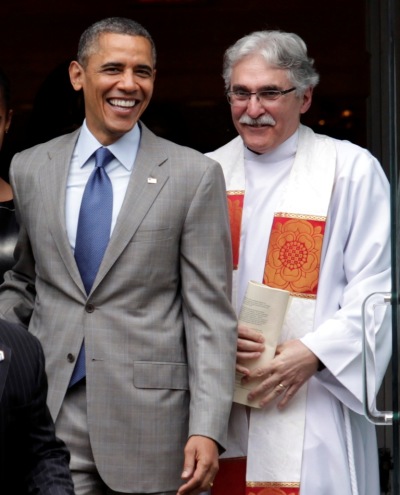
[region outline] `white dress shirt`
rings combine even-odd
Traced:
[[[101,145],[89,130],[84,120],[83,125],[72,156],[70,168],[67,180],[66,201],[66,225],[68,238],[72,249],[74,250],[80,207],[85,186],[95,166],[94,153]],[[113,206],[111,232],[112,233],[124,200],[129,181],[134,165],[140,141],[140,129],[137,123],[133,129],[122,136],[119,140],[107,147],[113,154],[115,158],[110,163],[106,165],[105,169],[111,181],[113,190]]]

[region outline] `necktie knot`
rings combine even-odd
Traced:
[[[99,147],[95,152],[95,166],[98,168],[104,167],[115,157],[109,149],[104,147]]]

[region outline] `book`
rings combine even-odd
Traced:
[[[248,362],[247,367],[250,370],[264,366],[273,359],[275,354],[290,299],[290,291],[273,288],[263,284],[252,281],[249,281],[248,285],[238,319],[239,324],[262,333],[264,337],[264,341],[265,349],[259,358]],[[247,398],[248,393],[256,387],[263,379],[253,380],[248,384],[243,384],[241,380],[244,375],[236,371],[235,383],[234,402],[253,407],[258,407],[258,399],[250,402]]]

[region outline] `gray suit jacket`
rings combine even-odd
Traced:
[[[5,277],[5,283],[0,290],[0,313],[5,319],[29,322],[29,330],[40,339],[44,350],[49,384],[48,402],[53,418],[57,418],[83,338],[86,350],[88,422],[94,456],[100,475],[114,491],[153,492],[175,490],[180,483],[184,446],[189,435],[203,435],[212,438],[223,447],[226,441],[226,431],[233,390],[236,341],[236,319],[229,301],[231,286],[231,250],[224,178],[219,164],[190,149],[179,146],[157,137],[143,125],[140,146],[124,202],[91,293],[87,297],[67,237],[65,222],[65,200],[67,176],[71,157],[79,131],[19,153],[13,160],[10,173],[21,230],[16,250],[17,264]]]

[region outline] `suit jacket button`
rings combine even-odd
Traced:
[[[95,309],[95,308],[94,304],[90,303],[88,303],[85,308],[86,312],[91,313],[93,313]]]
[[[71,353],[70,352],[67,356],[67,358],[68,362],[73,363],[75,360],[75,356]]]

